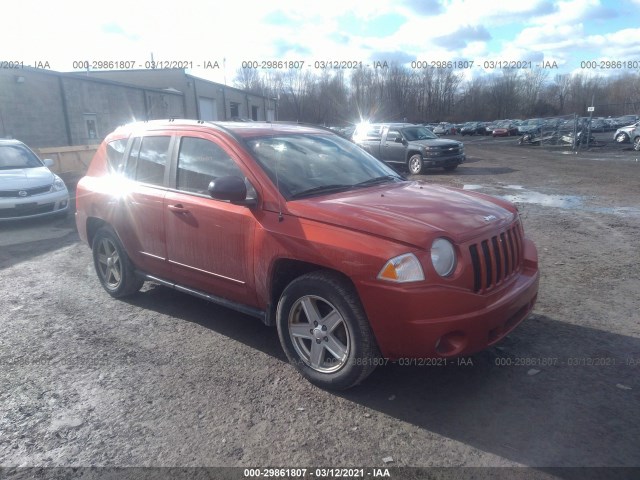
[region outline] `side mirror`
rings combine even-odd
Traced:
[[[217,178],[209,183],[208,190],[210,196],[215,199],[222,200],[227,200],[234,204],[248,206],[252,206],[256,204],[256,199],[247,199],[247,188],[244,179],[238,176],[226,176]]]
[[[54,165],[54,161],[52,159],[46,158],[48,159],[43,159],[43,161],[44,165],[48,167],[52,167]]]
[[[403,137],[401,136],[396,136],[394,140],[396,144],[397,143],[403,143]]]

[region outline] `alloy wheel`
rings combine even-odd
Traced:
[[[340,370],[347,361],[351,347],[351,339],[345,320],[337,309],[325,299],[318,296],[308,295],[300,298],[295,302],[290,311],[288,324],[289,334],[295,350],[302,360],[306,364],[314,370],[323,373],[331,373]]]

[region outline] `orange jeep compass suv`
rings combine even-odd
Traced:
[[[499,341],[531,312],[538,292],[537,251],[525,234],[517,211],[511,203],[479,193],[409,181],[359,147],[329,131],[305,126],[262,123],[217,123],[183,120],[134,123],[117,129],[105,139],[77,188],[77,225],[81,238],[91,246],[97,275],[107,293],[116,298],[135,293],[148,280],[224,305],[276,326],[283,349],[291,362],[308,380],[324,388],[345,389],[362,382],[383,359],[445,358],[471,354]]]

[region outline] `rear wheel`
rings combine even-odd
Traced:
[[[350,283],[335,273],[318,271],[310,273],[297,278],[286,287],[279,301],[277,309],[277,325],[279,337],[283,348],[289,360],[304,377],[314,384],[322,388],[343,390],[352,387],[360,383],[375,369],[379,355],[374,337],[356,291]]]
[[[634,150],[636,151],[640,151],[640,136],[636,137],[635,137],[633,145]]]
[[[414,154],[409,158],[408,163],[408,169],[411,174],[416,175],[421,174],[423,169],[423,160],[421,154]]]
[[[96,232],[92,245],[92,249],[95,269],[99,279],[104,289],[113,297],[118,298],[133,294],[139,290],[143,285],[144,281],[136,276],[134,268],[119,239],[113,230],[108,227],[103,227]]]

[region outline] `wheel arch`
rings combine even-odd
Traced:
[[[409,159],[416,154],[421,156],[424,160],[424,157],[422,153],[422,151],[413,149],[414,150],[408,150],[407,153],[405,161],[405,163],[408,163]]]
[[[278,301],[284,290],[292,281],[301,276],[311,272],[320,271],[330,272],[340,277],[351,285],[357,293],[355,285],[349,276],[338,270],[322,265],[289,258],[279,258],[273,262],[269,279],[269,302],[266,313],[264,323],[269,326],[276,326],[276,312]]]
[[[109,226],[108,222],[107,222],[102,219],[95,217],[88,217],[87,220],[86,225],[87,241],[90,247],[93,243],[93,240],[97,231],[101,228],[105,226]]]

